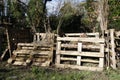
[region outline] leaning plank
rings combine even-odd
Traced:
[[[2,61],[3,59],[5,56],[5,55],[9,49],[7,47],[0,58]]]
[[[83,66],[73,65],[61,64],[56,64],[56,67],[61,68],[70,68],[75,69],[84,70],[97,71],[103,71],[103,68],[95,67],[89,67]]]
[[[104,57],[104,54],[102,54],[98,52],[82,52],[80,53],[76,51],[61,51],[61,53],[59,54],[64,55],[69,55],[78,56],[82,56],[95,57]]]

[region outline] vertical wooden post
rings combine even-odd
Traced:
[[[106,49],[107,50],[106,53],[107,51],[106,57],[105,55],[107,62],[106,60],[106,65],[109,69],[110,65],[110,57],[109,46],[110,48],[109,43],[110,38],[109,35],[109,30],[106,30],[105,32],[106,36],[105,37]]]
[[[94,36],[97,38],[99,38],[99,33]]]
[[[38,40],[35,38],[37,37],[36,34],[36,32],[34,35],[33,42]]]
[[[40,40],[40,36],[39,33],[35,34],[37,35],[37,42],[41,41]]]
[[[100,57],[102,58],[99,58],[99,67],[103,67],[104,65],[104,57]],[[104,56],[104,44],[102,42],[100,45],[100,54],[103,54]]]
[[[78,52],[81,53],[82,51],[82,42],[78,42]],[[77,65],[81,65],[81,56],[77,56]]]
[[[56,56],[56,63],[59,64],[60,64],[60,57],[61,45],[61,41],[58,41],[57,45]]]
[[[115,42],[114,33],[114,29],[110,29],[110,33],[111,43],[111,48],[112,52],[111,55],[112,53],[111,60],[112,58],[111,62],[112,60],[111,67],[114,69],[116,69],[116,57],[115,59],[116,55],[115,50],[115,45],[114,40]]]

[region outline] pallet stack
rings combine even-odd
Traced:
[[[104,41],[106,41],[102,38],[96,37],[86,37],[88,38],[82,37],[84,38],[80,37],[57,37],[57,43],[56,58],[56,67],[65,68],[70,68],[84,70],[98,71],[102,71],[104,67]]]
[[[17,45],[17,49],[13,51],[13,55],[8,61],[8,63],[12,63],[14,65],[29,65],[44,66],[49,66],[52,61],[53,55],[53,46],[52,42],[51,44],[42,40],[38,39],[41,41],[37,41],[39,40],[37,39],[38,40],[31,43],[18,43]],[[36,38],[42,38],[41,37],[41,35],[37,35],[40,36]]]

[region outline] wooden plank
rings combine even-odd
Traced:
[[[89,67],[83,66],[73,65],[61,64],[56,64],[56,67],[61,68],[69,68],[76,69],[83,70],[96,71],[103,71],[103,68],[97,67]]]
[[[14,56],[15,55],[20,54],[29,54],[33,51],[31,50],[17,50],[13,51]]]
[[[41,66],[45,67],[50,66],[50,61],[47,61],[43,63],[35,62],[31,65],[39,66]]]
[[[20,61],[16,61],[12,64],[15,65],[22,65],[26,66],[27,64],[24,62]]]
[[[70,37],[71,36],[76,36],[81,37],[79,36],[85,34],[89,37],[90,36],[94,37],[99,36],[99,33],[98,32],[94,33],[66,33],[65,35]]]
[[[34,44],[32,43],[19,43],[16,45],[21,47],[22,46],[26,46],[31,47],[29,46],[34,46]]]
[[[56,63],[59,64],[60,64],[60,59],[61,47],[61,42],[57,42],[57,46],[56,55]]]
[[[33,47],[21,47],[21,49],[32,50],[34,50],[36,48],[32,46]]]
[[[82,43],[80,41],[78,44],[78,53],[81,54],[82,50]],[[81,65],[81,56],[77,56],[77,65]]]
[[[94,63],[99,63],[99,61],[90,59],[81,59],[81,62],[85,62]]]
[[[5,55],[9,49],[7,47],[1,56],[0,59],[3,60],[3,59],[5,56]]]
[[[91,49],[100,49],[100,46],[94,44],[92,45],[82,45],[82,48]],[[77,48],[79,46],[75,44],[61,44],[61,47],[68,48]]]
[[[74,41],[87,42],[100,43],[104,43],[105,41],[105,39],[103,38],[98,38],[100,39],[96,38],[80,38],[76,37],[78,38],[74,37],[57,37],[57,40],[60,41]]]
[[[77,61],[77,59],[75,58],[70,58],[64,57],[60,57],[60,60],[67,61]]]
[[[32,53],[35,55],[50,55],[48,54],[52,52],[49,51],[33,51]]]
[[[9,58],[7,61],[8,64],[11,64],[14,60],[14,58]]]
[[[69,55],[78,56],[82,56],[95,57],[105,57],[103,56],[105,55],[98,52],[82,52],[80,53],[76,51],[60,51],[60,54],[63,55]]]
[[[99,67],[104,67],[104,58],[99,58]],[[101,49],[100,47],[100,53],[104,55],[104,44],[100,44]]]
[[[115,50],[115,45],[114,40],[115,42],[114,33],[114,29],[110,29],[110,36],[111,40],[110,38],[111,42],[111,46],[112,54],[112,59],[111,59],[113,63],[111,67],[114,69],[116,69],[116,57],[115,59],[116,55]]]
[[[22,57],[18,58],[15,58],[16,61],[24,61],[26,60]]]

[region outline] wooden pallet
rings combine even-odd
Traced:
[[[91,37],[87,38],[73,37],[58,37],[57,39],[57,43],[56,58],[56,67],[65,68],[70,68],[84,70],[98,71],[102,71],[104,67],[104,41],[106,40],[102,39],[101,39],[97,37],[98,38],[94,37],[96,38],[92,37],[91,39]],[[85,64],[90,64],[88,65]]]
[[[49,66],[50,64],[53,60],[53,44],[48,43],[43,41],[37,41],[41,39],[36,39],[38,40],[31,43],[18,43],[17,46],[17,50],[15,50],[13,51],[13,55],[8,61],[8,63],[12,63],[14,65],[27,65],[25,66],[30,65],[45,66]],[[40,38],[41,34],[39,36],[37,32],[37,38]],[[42,35],[43,37],[43,32]]]

